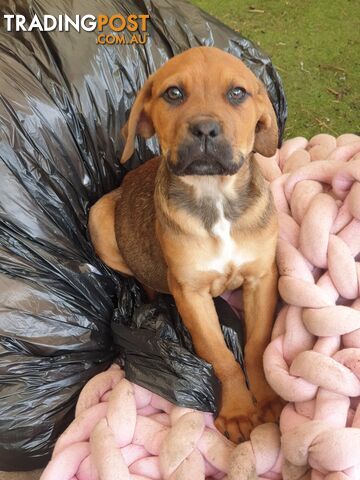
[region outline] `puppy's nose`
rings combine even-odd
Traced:
[[[202,139],[210,137],[214,138],[218,136],[221,132],[221,128],[219,122],[211,119],[205,119],[197,121],[190,123],[190,132],[196,137]]]

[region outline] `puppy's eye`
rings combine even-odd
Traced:
[[[235,105],[237,105],[241,103],[245,98],[247,94],[246,90],[242,87],[237,86],[237,87],[232,88],[228,91],[227,96],[229,102]]]
[[[171,86],[164,92],[163,97],[166,101],[173,104],[177,104],[181,103],[184,99],[184,94],[182,90],[178,87],[174,86]]]

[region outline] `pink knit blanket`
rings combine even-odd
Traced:
[[[258,478],[273,480],[298,480],[307,478],[333,480],[360,480],[360,263],[360,136],[348,134],[336,138],[322,133],[309,141],[301,137],[286,141],[273,158],[266,158],[256,154],[256,159],[264,175],[270,183],[279,216],[280,230],[277,259],[280,274],[279,291],[284,303],[276,319],[271,342],[264,355],[264,368],[269,383],[288,403],[281,414],[280,429],[275,424],[265,424],[255,428],[249,441],[235,446],[215,430],[211,414],[178,407],[142,388],[127,381],[119,367],[115,366],[95,377],[84,387],[78,402],[75,419],[58,440],[50,462],[40,480],[221,480],[252,480]],[[239,292],[234,292],[226,298],[232,303],[240,304]]]

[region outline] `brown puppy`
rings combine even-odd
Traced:
[[[215,48],[199,46],[173,58],[148,79],[136,98],[126,129],[126,142],[122,162],[127,161],[133,153],[136,133],[147,138],[157,133],[162,154],[127,174],[120,188],[104,196],[91,208],[89,225],[92,242],[98,254],[107,265],[123,273],[134,276],[146,286],[157,291],[172,293],[182,318],[192,337],[197,354],[211,364],[222,385],[222,404],[216,423],[218,429],[236,442],[247,439],[253,427],[262,421],[276,421],[281,407],[280,402],[265,380],[262,365],[262,356],[270,337],[277,294],[277,276],[275,254],[278,227],[271,194],[252,156],[254,150],[268,157],[275,153],[278,141],[276,117],[264,87],[240,60]],[[252,392],[247,389],[241,368],[225,344],[212,298],[241,285],[243,289],[246,335],[245,359]]]

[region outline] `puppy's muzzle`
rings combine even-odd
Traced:
[[[234,161],[233,149],[229,141],[225,138],[221,124],[218,121],[211,118],[205,118],[201,117],[189,123],[187,133],[185,139],[178,147],[176,162],[170,165],[172,172],[180,176],[187,175],[231,175],[237,173],[243,161]]]

